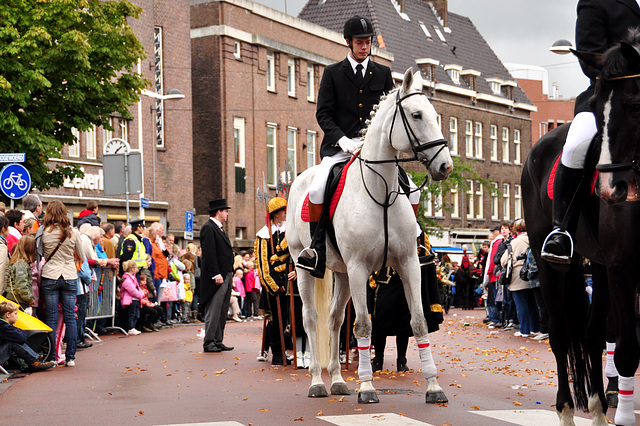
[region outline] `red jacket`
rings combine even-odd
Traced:
[[[489,278],[490,283],[494,283],[497,281],[497,277],[494,272],[495,266],[493,259],[497,251],[498,247],[504,238],[504,237],[501,233],[492,241],[489,256],[487,263],[487,267],[486,271]]]

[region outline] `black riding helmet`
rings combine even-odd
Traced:
[[[370,20],[364,17],[359,16],[355,16],[346,21],[344,28],[344,38],[350,41],[354,37],[373,37],[375,34],[373,26]]]

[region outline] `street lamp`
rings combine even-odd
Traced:
[[[552,52],[559,55],[565,55],[571,53],[570,51],[573,47],[572,43],[569,41],[564,39],[560,39],[556,41],[555,41],[549,49]]]
[[[145,214],[141,201],[144,196],[144,171],[143,148],[142,114],[142,97],[138,103],[138,118],[139,122],[138,127],[138,131],[139,149],[141,154],[142,174],[142,189],[140,196],[139,218],[144,220]],[[165,100],[185,99],[185,95],[178,89],[172,89],[163,95],[143,88],[140,94],[154,99]],[[154,145],[153,154],[154,191],[154,201],[155,199],[155,174],[156,152],[155,146]]]

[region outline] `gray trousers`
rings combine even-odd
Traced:
[[[212,343],[215,344],[222,343],[230,302],[233,274],[229,273],[224,279],[224,281],[213,296],[207,303],[205,307],[204,317],[205,321],[205,333],[203,345],[205,347]]]

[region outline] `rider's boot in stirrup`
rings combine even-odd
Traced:
[[[308,270],[312,276],[322,279],[324,276],[326,265],[326,247],[325,243],[326,231],[326,226],[322,218],[322,214],[323,204],[314,204],[309,201],[309,213],[311,241],[310,247],[303,249],[298,257],[298,261],[296,266],[302,269]]]
[[[540,257],[550,262],[553,267],[560,271],[567,271],[573,254],[574,244],[572,236],[575,232],[579,215],[580,206],[582,202],[581,195],[579,191],[583,175],[583,169],[574,169],[566,167],[560,162],[557,167],[554,184],[554,193],[552,203],[552,211],[553,229],[544,242]],[[562,225],[567,214],[571,215],[567,222],[565,230]]]

